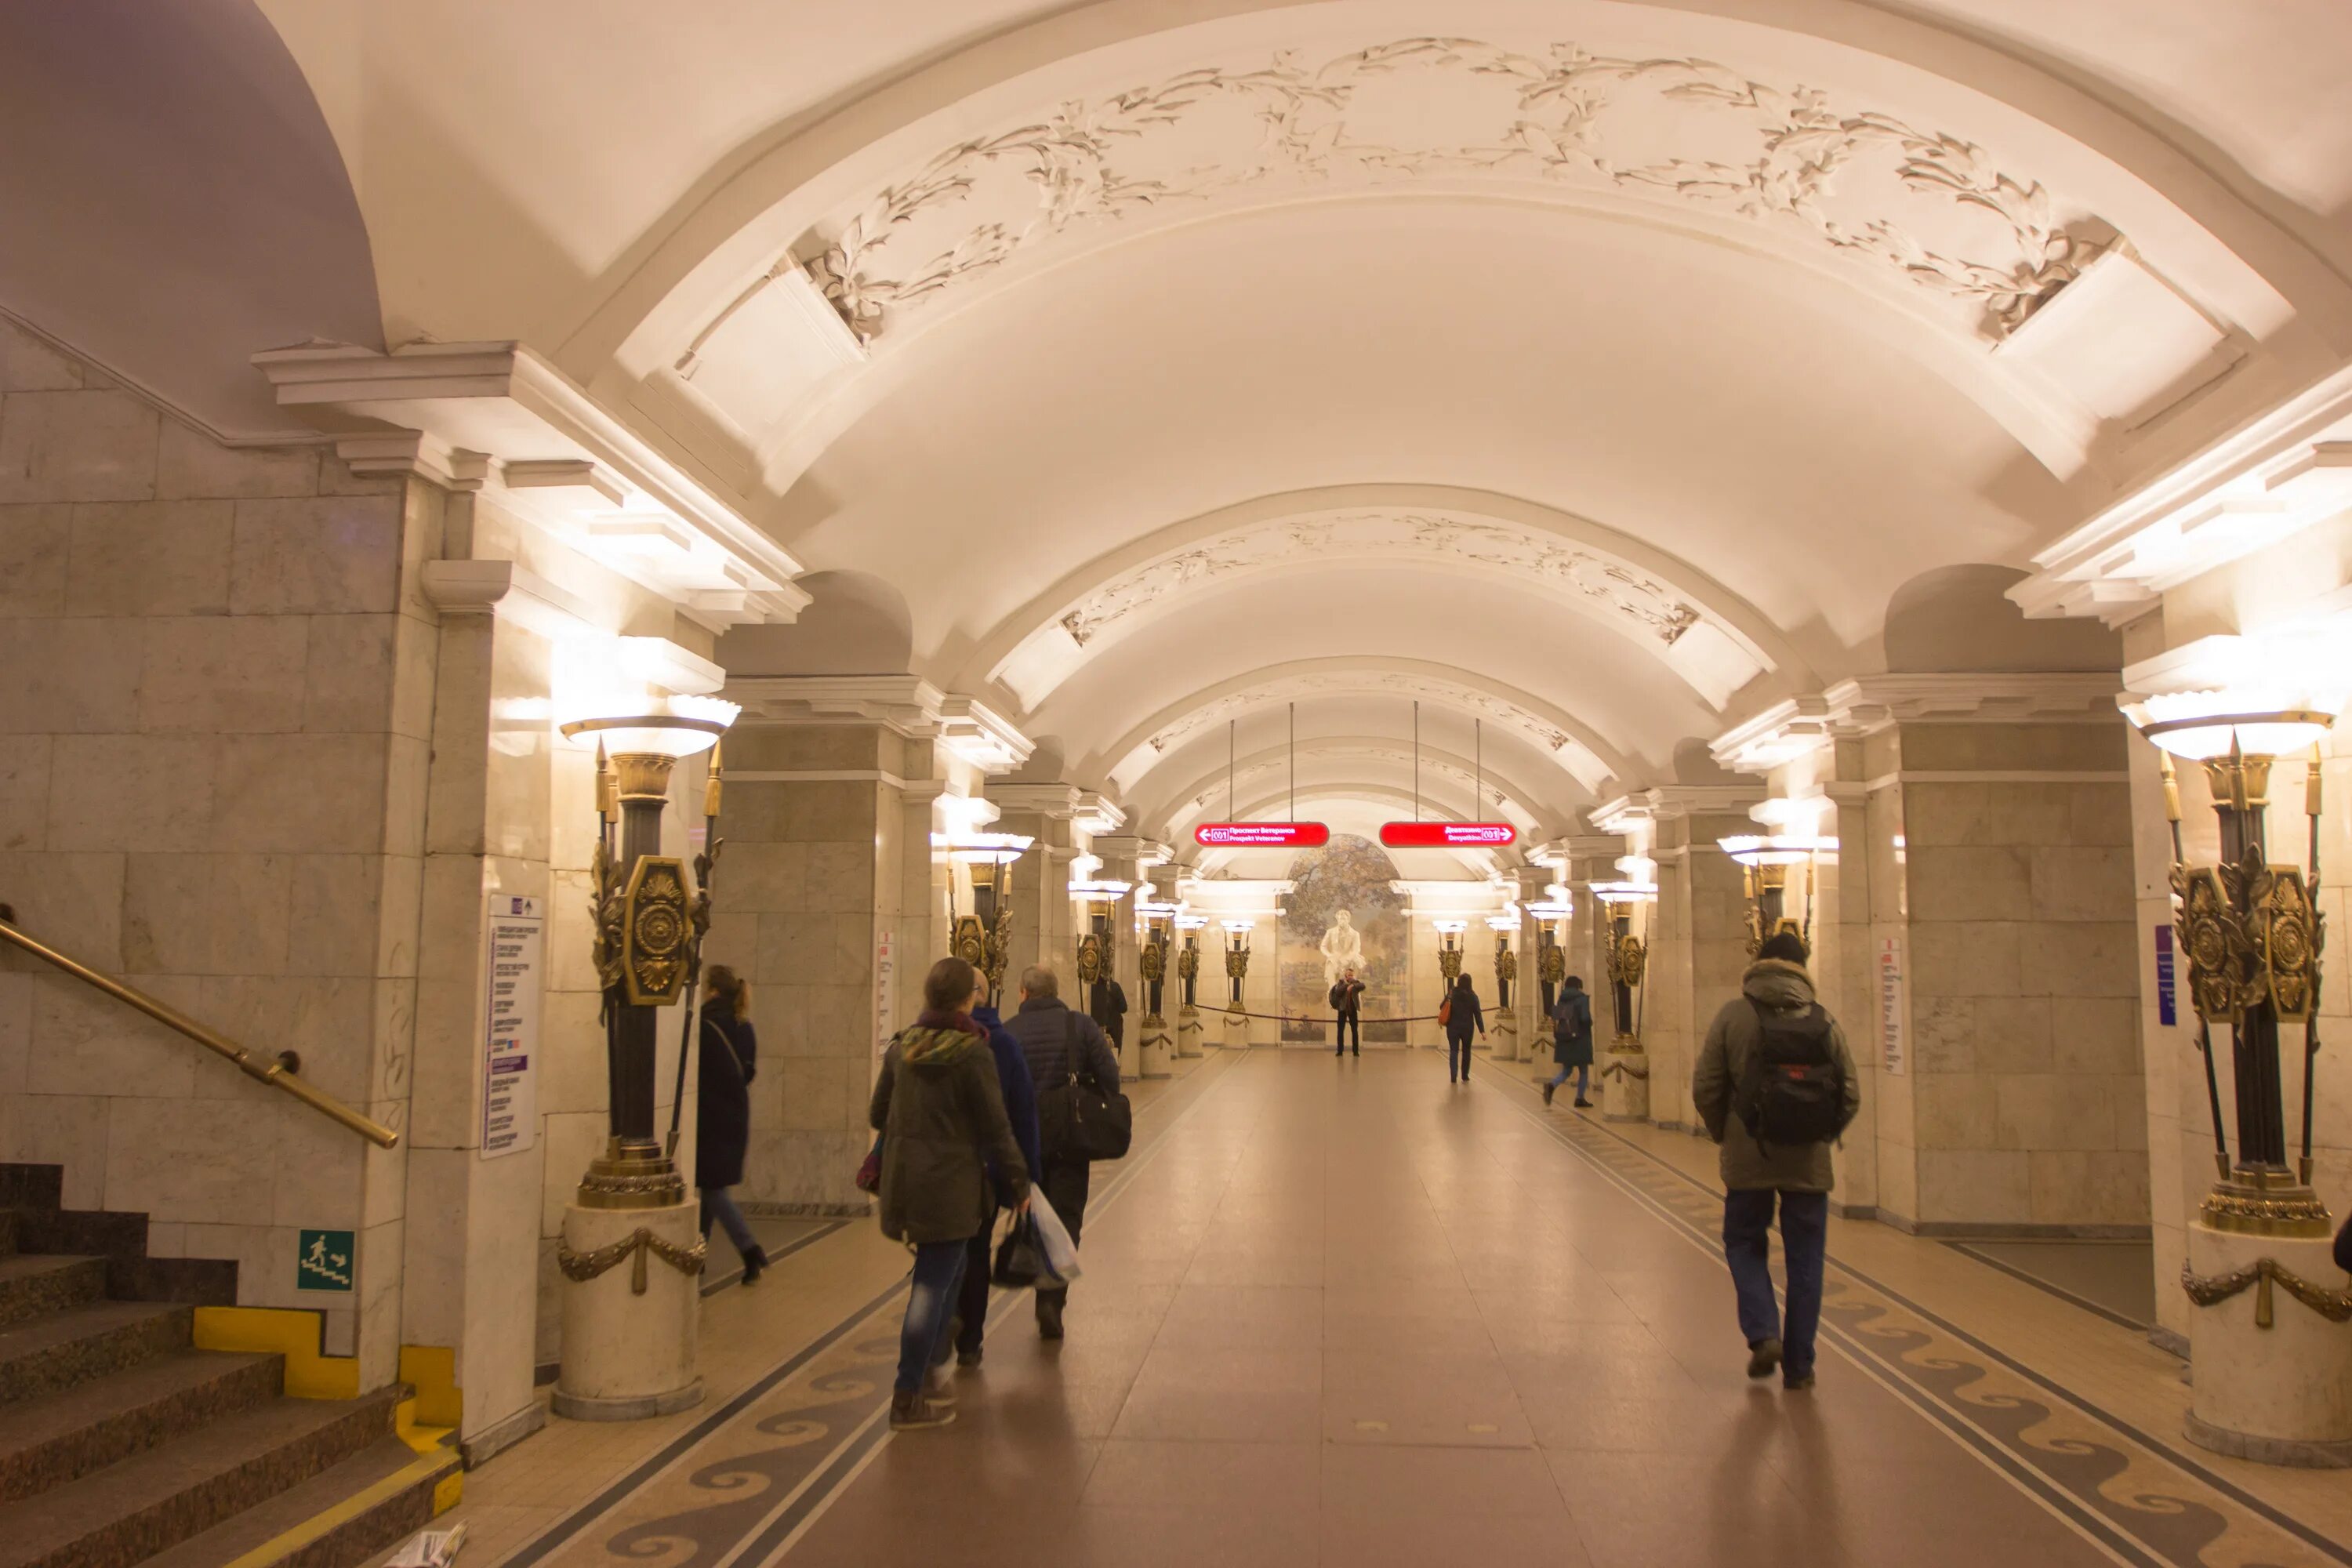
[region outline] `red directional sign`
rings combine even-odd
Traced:
[[[1514,826],[1506,822],[1394,821],[1382,826],[1380,836],[1382,846],[1393,848],[1420,847],[1498,847],[1512,845],[1517,837]]]
[[[1328,826],[1320,822],[1240,822],[1236,823],[1205,823],[1195,827],[1195,840],[1200,846],[1213,847],[1314,847],[1328,844],[1329,836]]]

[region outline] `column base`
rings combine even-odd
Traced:
[[[1490,1059],[1498,1062],[1510,1062],[1519,1060],[1517,1017],[1515,1012],[1505,1010],[1498,1007],[1490,1018]]]
[[[1181,1006],[1175,1034],[1175,1052],[1181,1058],[1200,1058],[1204,1055],[1205,1031],[1197,1005],[1188,1005]]]
[[[1174,1042],[1167,1022],[1157,1014],[1146,1014],[1140,1022],[1137,1043],[1137,1076],[1146,1079],[1171,1077]]]
[[[575,1420],[635,1420],[685,1409],[701,1402],[704,1391],[697,1371],[700,1277],[705,1251],[697,1201],[656,1207],[617,1208],[567,1206],[559,1260],[565,1275],[562,1304],[562,1348],[552,1408]]]
[[[2253,1230],[2221,1229],[2199,1221],[2188,1226],[2188,1257],[2182,1283],[2193,1300],[2189,1340],[2194,1388],[2184,1435],[2202,1447],[2255,1462],[2300,1467],[2352,1468],[2352,1323],[2334,1321],[2299,1297],[2316,1293],[2331,1310],[2347,1303],[2327,1234],[2267,1235]]]
[[[1651,1112],[1650,1060],[1645,1051],[1612,1049],[1602,1055],[1597,1088],[1601,1094],[1606,1121],[1648,1121]]]
[[[1223,1043],[1225,1048],[1238,1050],[1250,1048],[1249,1019],[1237,1012],[1227,1012],[1223,1016]]]

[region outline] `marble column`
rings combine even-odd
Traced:
[[[1754,786],[1668,786],[1647,793],[1656,828],[1655,847],[1661,897],[1652,911],[1654,932],[1645,983],[1644,1040],[1651,1065],[1651,1120],[1661,1127],[1702,1132],[1690,1102],[1690,1080],[1698,1046],[1720,1006],[1737,998],[1748,963],[1747,900],[1742,868],[1718,847],[1717,838],[1754,830],[1747,811],[1763,796]]]

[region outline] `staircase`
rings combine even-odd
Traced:
[[[196,1307],[235,1303],[235,1263],[146,1258],[144,1215],[63,1211],[59,1166],[0,1164],[0,1568],[354,1568],[430,1521],[436,1483],[457,1466],[455,1453],[422,1456],[398,1435],[399,1387],[344,1402],[285,1397],[282,1356],[198,1351],[192,1346]]]

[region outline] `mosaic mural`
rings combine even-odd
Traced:
[[[1286,874],[1296,886],[1285,898],[1279,936],[1283,1042],[1330,1044],[1333,1025],[1319,944],[1340,910],[1349,910],[1364,952],[1362,1009],[1367,1019],[1404,1015],[1409,939],[1404,900],[1391,886],[1399,874],[1386,853],[1368,838],[1335,833],[1328,845],[1295,856]],[[1404,1044],[1407,1034],[1404,1024],[1365,1024],[1362,1031],[1365,1044]]]

